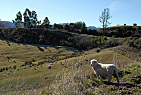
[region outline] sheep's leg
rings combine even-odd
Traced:
[[[98,81],[100,80],[102,82],[104,81],[102,79],[99,72],[95,72],[97,77]]]
[[[102,78],[100,77],[101,82],[103,82]]]
[[[117,75],[116,80],[117,78],[117,82],[119,85],[119,79]]]
[[[98,81],[99,79],[102,83],[103,81],[99,73],[98,77]]]
[[[97,79],[98,81],[101,80],[99,73],[96,73]]]
[[[118,85],[119,84],[119,80],[117,72],[115,72],[114,77],[116,77],[117,81]]]
[[[110,82],[112,78],[112,75],[107,76],[109,77],[108,82]]]
[[[118,85],[119,84],[119,80],[118,75],[116,72],[115,76],[117,80]]]
[[[100,79],[99,75],[96,74],[97,78],[98,81]]]

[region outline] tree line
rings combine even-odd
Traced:
[[[54,23],[53,26],[53,28],[63,29],[71,31],[78,31],[83,32],[87,30],[87,28],[85,22],[81,22],[80,20],[80,22],[72,23],[61,25],[63,24],[58,24]]]
[[[84,31],[86,30],[86,26],[85,22],[79,22],[67,24],[63,25],[54,23],[53,26],[51,24],[50,26],[50,22],[48,18],[49,17],[45,17],[44,21],[43,19],[43,23],[41,23],[41,20],[38,20],[36,11],[31,11],[27,8],[26,8],[24,13],[23,14],[19,11],[16,15],[16,16],[15,20],[12,20],[16,27],[21,27],[23,24],[24,28],[52,28],[50,27],[55,28],[68,30],[77,31],[81,30],[79,31]]]
[[[50,23],[49,19],[47,18],[49,17],[45,17],[45,19],[44,19],[42,24],[41,21],[42,20],[38,20],[36,11],[31,11],[27,8],[26,7],[24,14],[23,12],[23,16],[22,13],[19,11],[16,15],[16,16],[15,20],[12,20],[16,27],[21,27],[23,23],[24,28],[36,28],[43,27],[48,28]],[[22,22],[22,17],[24,19]]]
[[[74,31],[78,31],[85,32],[87,29],[85,22],[81,22],[81,21],[79,22],[67,24],[63,25],[54,23],[53,27],[51,24],[50,26],[50,22],[48,18],[49,17],[45,17],[45,20],[44,18],[43,23],[40,22],[42,21],[37,19],[37,15],[36,11],[31,11],[27,8],[26,7],[24,14],[23,12],[23,16],[20,11],[16,14],[16,16],[15,20],[12,20],[16,27],[21,27],[22,24],[24,27],[25,28],[51,28],[49,27],[55,28],[69,30]],[[99,16],[99,20],[102,24],[103,30],[103,34],[105,34],[105,31],[106,27],[107,27],[111,24],[108,20],[112,17],[110,15],[110,11],[109,8],[105,8],[107,9],[103,9],[105,10],[103,11],[101,16]],[[23,23],[22,21],[22,15],[24,19]]]

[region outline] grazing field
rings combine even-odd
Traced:
[[[141,92],[141,67],[140,63],[132,59],[114,51],[109,51],[109,50],[96,53],[80,52],[80,51],[73,48],[60,46],[50,46],[40,45],[18,44],[3,40],[0,40],[0,71],[1,69],[0,76],[0,93],[9,95],[18,94],[18,95],[25,94],[25,95],[42,94],[49,95],[47,94],[60,95],[65,95],[69,94],[73,95],[74,94],[79,95],[83,94],[87,95],[100,94],[107,94],[105,95],[114,94],[122,94],[120,95],[130,94],[139,95]],[[107,79],[103,79],[104,83],[98,81],[90,65],[90,61],[92,58],[99,60],[97,61],[106,64],[114,64],[118,67],[118,71],[120,83],[119,86],[116,83],[116,79],[112,77],[111,84],[107,84]],[[52,66],[49,70],[48,66]]]

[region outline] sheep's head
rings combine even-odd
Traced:
[[[97,60],[93,59],[91,61],[91,66],[93,66],[97,65]]]

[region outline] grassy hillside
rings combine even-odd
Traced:
[[[65,47],[54,46],[32,45],[12,43],[10,42],[8,43],[4,40],[0,40],[0,49],[2,53],[0,56],[0,69],[8,67],[8,70],[4,70],[3,72],[0,72],[0,93],[3,94],[19,94],[19,95],[23,94],[27,95],[36,94],[72,94],[85,94],[89,95],[94,94],[104,94],[108,95],[109,93],[114,94],[134,94],[139,95],[141,87],[141,79],[140,81],[141,75],[141,69],[140,64],[133,60],[121,54],[114,51],[105,51],[98,53],[91,53],[93,54],[85,53],[81,53],[77,50],[73,48]],[[104,79],[104,83],[102,83],[96,79],[96,77],[93,72],[90,65],[90,60],[94,58],[98,60],[98,62],[113,64],[117,65],[120,79],[120,83],[119,88],[116,84],[116,79],[114,78],[113,77],[111,85],[106,84],[107,79]],[[25,62],[32,62],[32,64],[25,64]],[[51,69],[47,69],[49,65],[51,65]],[[10,58],[10,59],[8,63],[7,56]],[[16,65],[16,70],[12,67]],[[78,62],[79,66],[75,66]],[[43,64],[38,64],[41,62]],[[15,63],[14,61],[15,58]],[[34,62],[31,61],[36,61]]]
[[[61,60],[68,57],[75,56],[76,56],[75,52],[77,51],[76,49],[67,47],[55,46],[57,47],[38,45],[26,45],[14,43],[9,42],[4,40],[0,40],[0,53],[1,51],[0,58],[0,71],[1,69],[0,76],[0,87],[4,88],[2,89],[7,89],[12,86],[13,89],[15,89],[17,81],[19,81],[19,83],[23,83],[24,79],[25,80],[25,84],[22,85],[35,83],[33,82],[40,76],[45,76],[49,74],[51,75],[53,73],[49,71],[48,70],[46,74],[46,71],[48,69],[48,65],[56,60]],[[25,64],[27,62],[33,63],[31,65]],[[9,57],[9,61],[7,60],[7,56]],[[39,65],[39,62],[43,64]],[[4,75],[4,74],[6,74],[6,79]],[[34,60],[36,62],[31,62]],[[43,68],[41,70],[41,67],[45,67]],[[40,68],[40,70],[36,70],[39,68]],[[16,67],[16,68],[13,67],[17,66]],[[45,74],[43,73],[44,72],[45,72]],[[54,73],[56,76],[55,72]],[[14,61],[15,59],[15,63]],[[41,71],[42,73],[40,73]],[[18,89],[19,91],[19,88]]]
[[[47,61],[51,59],[54,60],[61,60],[59,59],[65,57],[70,56],[76,51],[77,51],[76,49],[67,47],[57,46],[56,47],[43,45],[39,45],[31,44],[33,45],[27,44],[21,44],[13,43],[3,40],[5,41],[0,40],[0,53],[1,51],[0,60],[1,68],[9,65],[17,65],[17,66],[22,64],[23,63],[30,61],[35,60],[35,63],[39,61],[40,60]],[[8,63],[7,56],[9,57],[9,61]],[[15,59],[15,63],[14,61]]]

